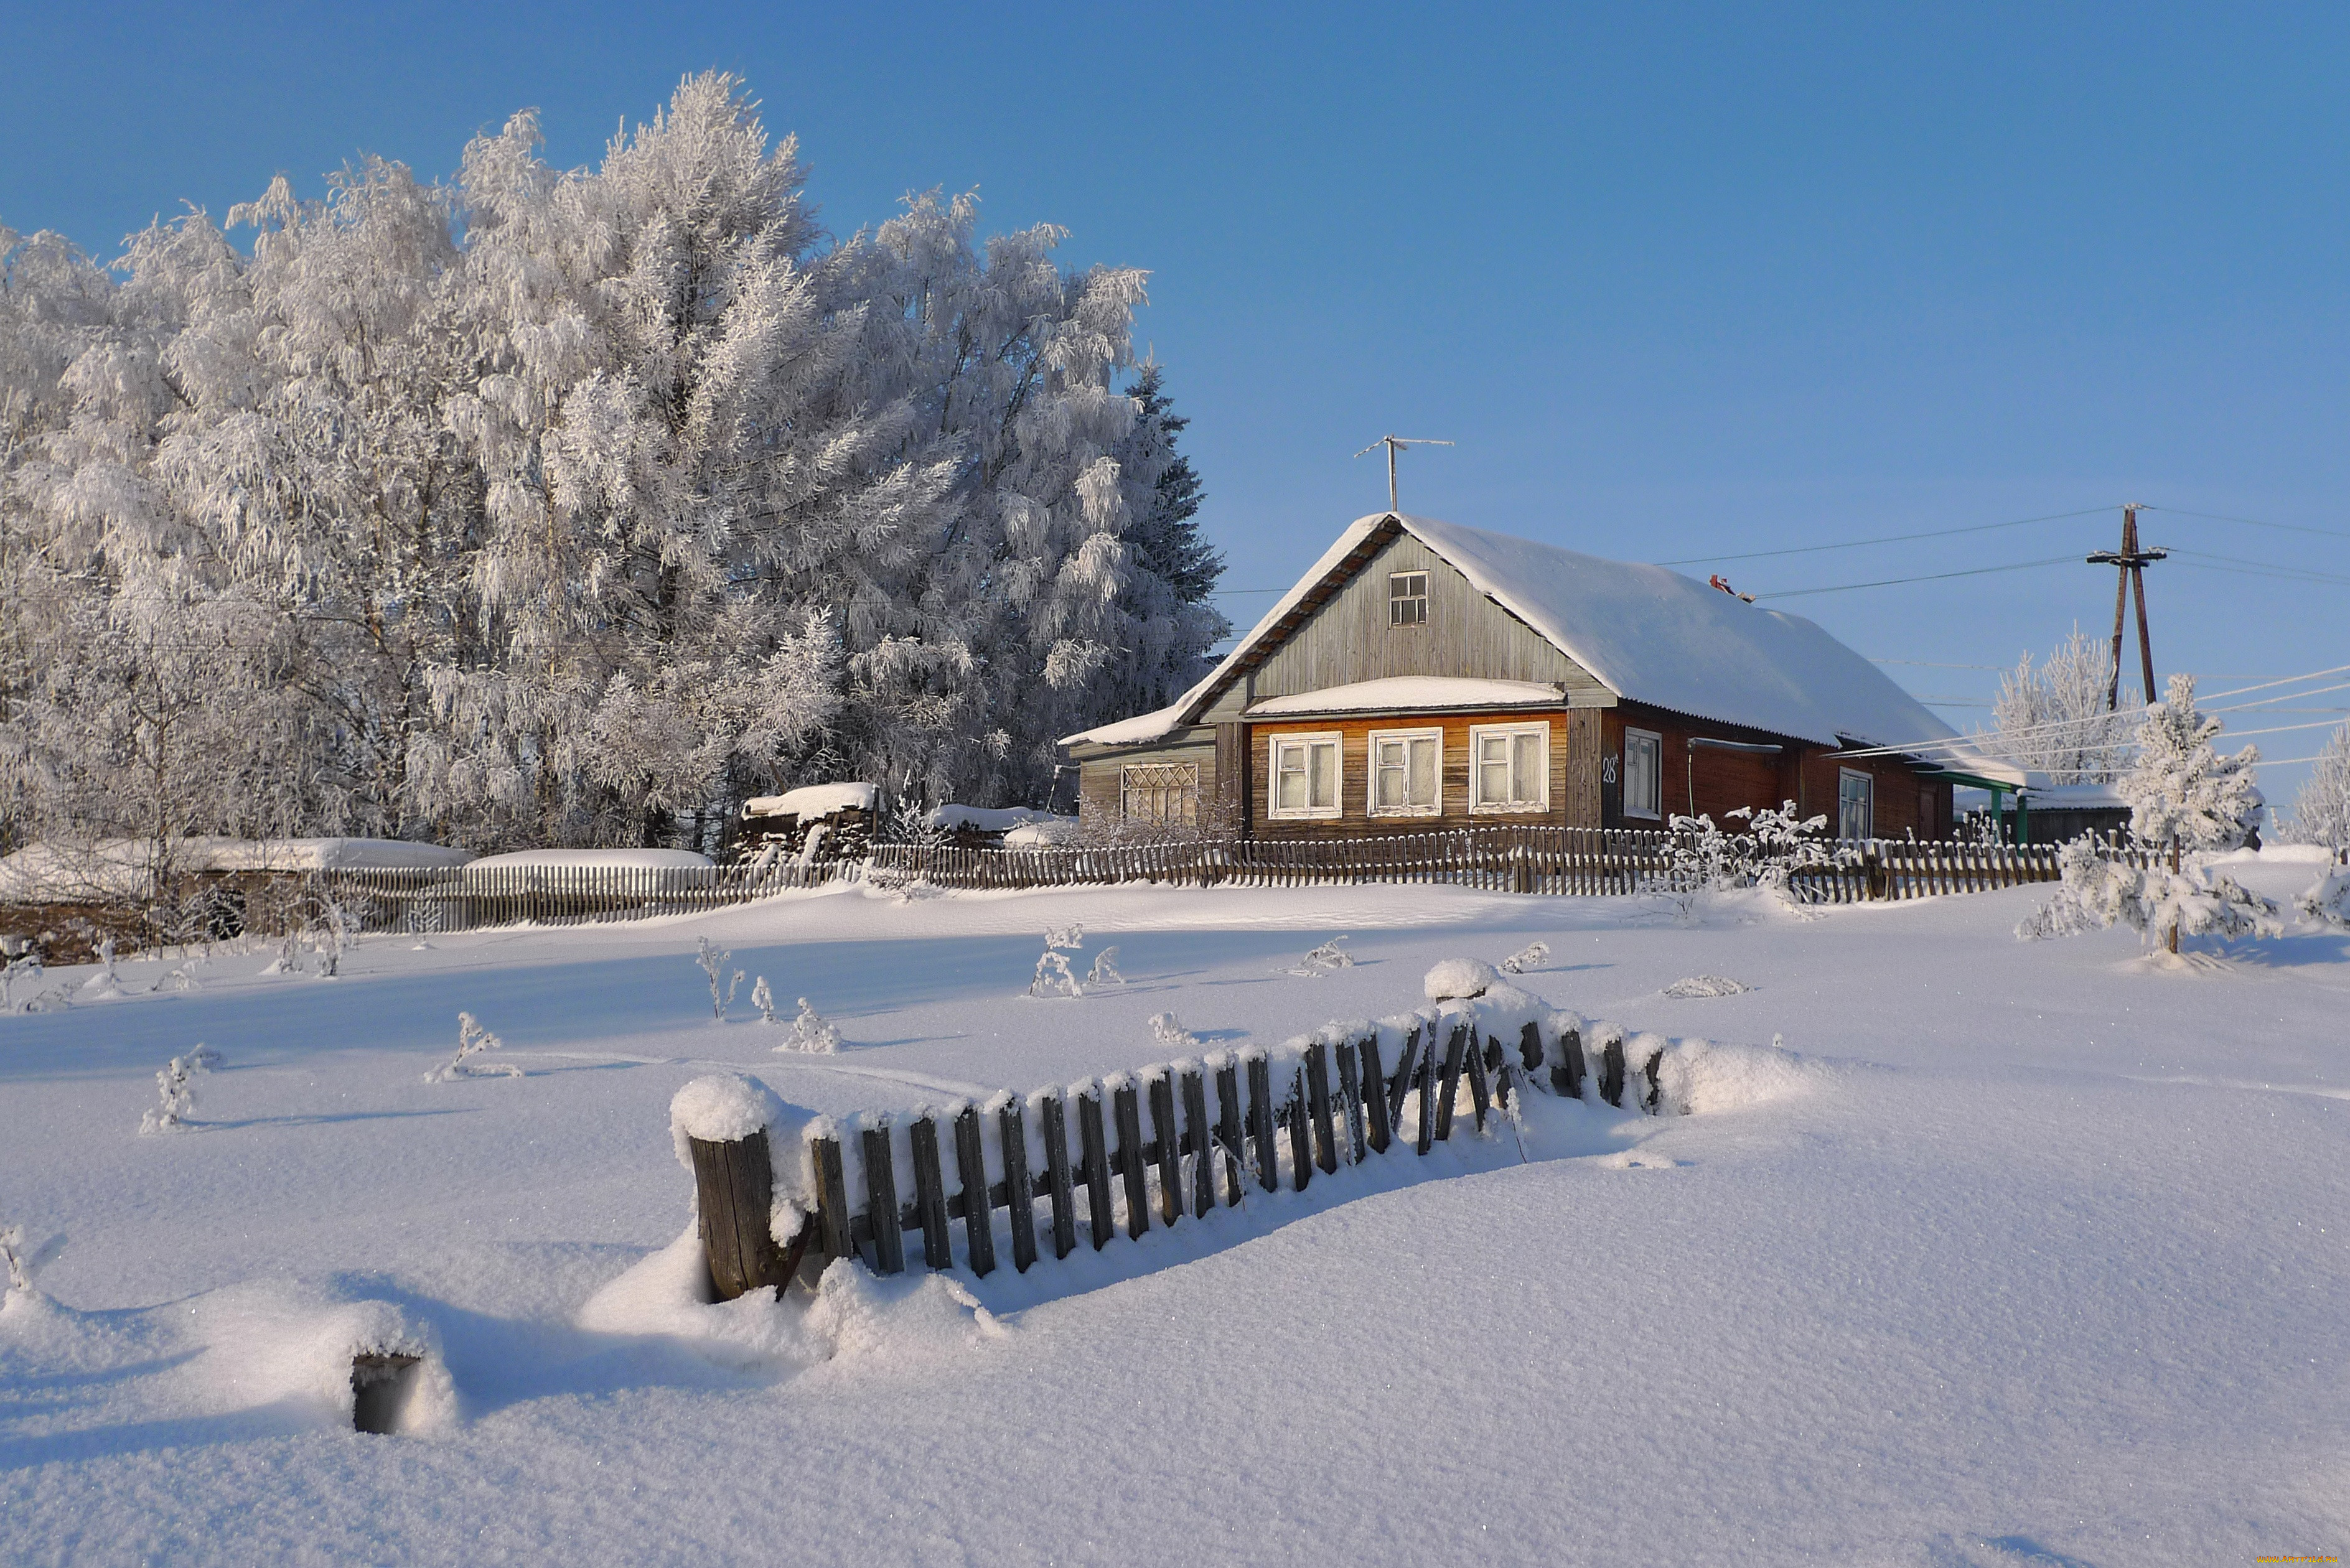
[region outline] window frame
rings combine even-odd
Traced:
[[[1553,725],[1548,720],[1471,725],[1469,732],[1470,809],[1472,815],[1538,815],[1550,810],[1550,756]],[[1482,799],[1481,747],[1483,738],[1494,735],[1516,736],[1522,734],[1539,735],[1541,742],[1541,756],[1535,774],[1540,791],[1534,802],[1488,802]]]
[[[1621,811],[1623,815],[1652,821],[1663,821],[1661,776],[1663,746],[1662,733],[1627,726],[1623,733],[1621,773]],[[1655,805],[1638,805],[1633,801],[1630,789],[1633,773],[1629,763],[1635,742],[1646,742],[1653,747],[1655,763],[1650,775],[1656,793]]]
[[[1445,731],[1441,725],[1374,730],[1368,732],[1367,743],[1367,815],[1386,818],[1441,816],[1443,808]],[[1378,800],[1379,745],[1384,740],[1407,742],[1405,768],[1408,791],[1409,775],[1409,741],[1433,739],[1437,749],[1434,800],[1427,805],[1382,806]]]
[[[1874,797],[1876,779],[1872,772],[1838,767],[1838,788],[1837,838],[1842,839],[1867,840],[1874,837]],[[1855,836],[1845,833],[1846,782],[1858,781],[1862,786],[1861,800],[1866,818],[1863,831]]]
[[[1198,827],[1201,772],[1199,762],[1154,763],[1130,762],[1120,765],[1120,821],[1159,826]],[[1170,797],[1181,800],[1187,809],[1180,820],[1164,815],[1137,815],[1130,806],[1138,795],[1163,801]],[[1159,781],[1137,787],[1133,776],[1140,771],[1164,775]],[[1188,781],[1180,776],[1188,772]]]
[[[1388,572],[1389,629],[1412,629],[1425,627],[1430,623],[1430,597],[1429,590],[1431,573],[1424,568],[1392,571]],[[1417,618],[1398,619],[1398,607],[1408,604],[1417,605]],[[1418,578],[1419,591],[1416,594],[1398,594],[1397,586]]]
[[[1345,784],[1345,746],[1343,731],[1280,732],[1268,736],[1266,796],[1267,818],[1272,821],[1333,820],[1343,817]],[[1284,748],[1303,749],[1306,754],[1305,774],[1309,804],[1304,807],[1285,808],[1280,803],[1281,758]],[[1311,805],[1313,747],[1325,743],[1336,753],[1333,804],[1326,808]]]

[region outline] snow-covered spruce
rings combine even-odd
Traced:
[[[796,1000],[798,1010],[788,1036],[771,1049],[775,1052],[797,1052],[830,1054],[839,1051],[843,1038],[838,1028],[817,1013],[806,996]]]
[[[501,1076],[518,1078],[525,1075],[520,1067],[507,1063],[485,1064],[476,1060],[484,1053],[500,1048],[504,1042],[479,1023],[470,1012],[460,1012],[458,1049],[452,1058],[423,1076],[428,1084],[444,1083],[465,1077]]]
[[[178,1130],[195,1104],[194,1077],[207,1071],[219,1058],[200,1044],[192,1052],[175,1057],[155,1075],[160,1104],[143,1113],[139,1132],[146,1136]]]
[[[2350,931],[2350,866],[2325,873],[2296,900],[2297,910],[2313,922]]]

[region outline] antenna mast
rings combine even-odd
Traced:
[[[2140,547],[2137,518],[2142,504],[2125,504],[2121,549],[2114,552],[2096,552],[2085,558],[2089,565],[2115,565],[2118,567],[2116,614],[2112,649],[2113,665],[2108,697],[2108,711],[2117,711],[2126,611],[2134,596],[2146,702],[2150,706],[2158,701],[2143,583],[2143,566],[2167,558],[2167,549]]]
[[[1354,455],[1358,458],[1381,446],[1386,446],[1389,489],[1389,513],[1399,513],[1396,457],[1399,451],[1406,447],[1430,445],[1454,446],[1455,441],[1418,438],[1401,438],[1389,434],[1380,438]]]

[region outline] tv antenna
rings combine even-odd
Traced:
[[[1389,511],[1399,513],[1396,461],[1398,452],[1406,447],[1437,445],[1453,447],[1455,441],[1418,438],[1400,438],[1390,434],[1380,438],[1354,455],[1357,458],[1382,446],[1386,446],[1390,497]]]
[[[2117,711],[2126,610],[2134,591],[2146,703],[2150,706],[2158,701],[2142,576],[2144,566],[2167,558],[2167,549],[2140,547],[2137,519],[2142,504],[2125,504],[2121,546],[2118,551],[2093,553],[2085,558],[2089,565],[2115,565],[2118,567],[2112,671],[2108,695],[2108,711]]]

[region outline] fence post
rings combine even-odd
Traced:
[[[717,1142],[688,1137],[696,1184],[699,1227],[716,1300],[730,1301],[760,1287],[788,1285],[816,1227],[805,1220],[788,1249],[777,1248],[769,1223],[773,1206],[772,1162],[766,1132],[762,1129],[743,1139]]]

